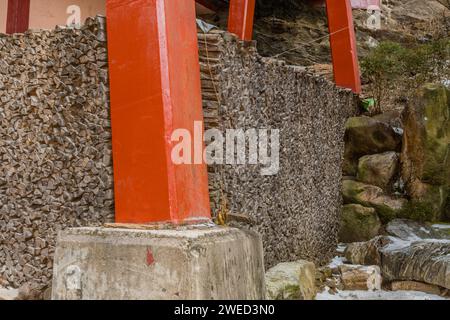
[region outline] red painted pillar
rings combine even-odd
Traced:
[[[107,17],[112,133],[115,191],[116,223],[161,223],[170,222],[175,224],[196,222],[210,219],[210,208],[206,165],[175,165],[171,158],[172,146],[171,137],[173,130],[185,128],[189,130],[193,137],[194,121],[203,121],[202,110],[197,34],[195,19],[195,2],[191,0],[107,0]]]
[[[353,20],[351,4],[350,0],[327,0],[327,7],[331,47],[332,51],[333,64],[335,81],[338,86],[350,88],[356,93],[361,93],[361,83],[357,51],[356,39]]]
[[[29,26],[30,4],[30,0],[8,0],[7,18],[6,29],[6,33],[9,34],[18,33],[22,33],[28,30]]]
[[[230,4],[228,24],[228,31],[237,35],[241,40],[250,41],[253,39],[253,27],[255,7],[255,0],[230,0]]]

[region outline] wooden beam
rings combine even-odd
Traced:
[[[10,34],[17,33],[22,33],[28,30],[29,26],[30,6],[30,0],[8,0],[7,21],[6,29],[6,33]]]
[[[253,26],[256,0],[230,0],[230,4],[228,24],[228,31],[237,35],[241,40],[250,41],[253,39]]]
[[[335,82],[339,86],[352,89],[357,94],[361,93],[361,81],[357,50],[356,37],[354,27],[351,4],[350,0],[327,0],[327,8],[331,47]]]
[[[187,130],[194,138],[195,122],[203,123],[197,31],[195,19],[195,2],[191,0],[107,0],[107,28],[109,61],[112,135],[115,193],[115,204],[116,222],[140,224],[153,223],[167,223],[178,224],[202,222],[211,220],[209,197],[207,168],[205,163],[176,164],[170,155],[176,143],[171,141],[172,133],[178,129]]]

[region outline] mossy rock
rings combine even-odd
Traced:
[[[419,91],[414,104],[409,106],[406,111],[404,139],[402,155],[402,160],[404,163],[404,174],[409,181],[413,177],[424,183],[432,185],[450,185],[450,92],[445,86],[436,84],[428,84]]]
[[[301,260],[294,262],[282,263],[268,270],[266,274],[266,297],[270,300],[312,300],[315,298],[317,291],[315,282],[316,272],[315,264],[307,261]]]
[[[386,152],[386,153],[370,155],[365,156],[359,159],[357,178],[358,181],[377,186],[386,191],[390,191],[395,178],[398,174],[399,160],[399,154],[395,152]]]
[[[446,189],[447,195],[447,199],[445,205],[443,209],[443,216],[442,214],[443,221],[449,221],[450,223],[450,188],[448,188]]]
[[[356,181],[350,180],[344,180],[342,190],[343,197],[346,204],[359,204],[366,207],[375,208],[378,215],[382,222],[386,223],[395,218],[402,212],[407,202],[406,199],[399,198],[386,195],[381,188]]]
[[[424,222],[436,222],[441,220],[445,215],[445,211],[448,204],[448,188],[440,186],[423,185],[422,188],[426,190],[421,192],[422,194],[419,198],[413,199],[405,206],[399,216],[406,219]]]
[[[441,238],[445,239],[450,240],[450,223],[448,222],[437,222],[437,223],[431,226],[435,232],[439,233],[441,236]]]
[[[447,199],[450,186],[450,91],[442,84],[427,84],[418,91],[417,95],[413,100],[413,104],[409,105],[406,111],[403,147],[401,158],[403,179],[406,183],[406,188],[412,200],[410,210],[415,215],[419,215],[419,219],[429,219],[433,221],[445,218],[448,206]]]
[[[387,123],[381,121],[367,116],[362,116],[360,117],[353,117],[348,120],[346,124],[346,128],[345,141],[347,150],[346,152],[347,156],[351,155],[354,157],[359,158],[360,156],[385,152],[390,151],[399,151],[401,146],[401,135],[395,131],[393,127]]]
[[[360,242],[367,241],[377,236],[381,227],[381,222],[374,208],[365,207],[357,204],[344,205],[341,217],[341,227],[339,235],[340,242],[347,243]]]

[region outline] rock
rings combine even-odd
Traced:
[[[51,286],[47,288],[46,288],[43,293],[43,300],[48,301],[52,300],[52,288]]]
[[[377,198],[383,195],[383,190],[378,187],[366,184],[353,180],[344,180],[342,190],[343,195],[345,203],[350,203],[369,204],[372,200]]]
[[[356,179],[358,163],[358,158],[352,156],[351,151],[349,154],[347,151],[347,147],[344,155],[342,171],[344,176],[350,177],[354,177],[354,179]]]
[[[341,265],[339,269],[341,273],[341,277],[345,290],[357,290],[372,291],[381,290],[382,278],[379,266],[371,266],[349,265]]]
[[[344,206],[341,218],[340,241],[344,243],[367,241],[377,236],[381,226],[381,222],[375,210],[375,209],[362,206],[358,204],[350,204]]]
[[[377,265],[381,267],[382,274],[385,280],[390,281],[416,281],[439,286],[443,288],[450,289],[450,240],[424,240],[415,242],[403,240],[398,238],[381,236],[367,242],[350,244],[346,251],[346,257],[352,264],[373,265]]]
[[[315,265],[310,262],[301,260],[296,262],[282,263],[267,271],[266,276],[266,295],[269,300],[310,300],[314,299],[316,292],[315,280],[316,272]]]
[[[435,233],[436,232],[439,236],[440,234],[440,238],[445,239],[450,239],[450,224],[448,223],[436,223],[438,224],[434,224],[431,226]]]
[[[395,281],[391,283],[391,290],[394,291],[415,291],[422,292],[435,295],[439,295],[441,294],[441,290],[438,286],[414,281]]]
[[[352,243],[348,245],[344,253],[347,260],[353,264],[362,265],[376,265],[381,266],[381,256],[380,249],[391,242],[390,237],[379,236],[369,241],[365,242]]]
[[[398,196],[382,195],[372,200],[370,204],[376,209],[378,214],[384,223],[388,222],[396,216],[402,213],[404,209],[408,202],[408,200]]]
[[[355,181],[349,180],[344,180],[342,191],[344,199],[344,202],[348,204],[355,203],[368,207],[375,208],[379,216],[383,222],[387,222],[397,217],[401,213],[407,202],[407,200],[405,199],[388,196],[384,194],[382,189],[376,186],[370,185]]]
[[[316,283],[316,287],[319,291],[324,289],[323,288],[326,286],[332,288],[332,286],[327,285],[328,280],[333,277],[333,270],[327,266],[323,267],[321,267],[317,269],[316,270],[316,274],[315,279]]]
[[[450,240],[450,236],[438,230],[434,229],[429,225],[415,221],[404,219],[395,219],[387,224],[386,228],[386,232],[390,235],[407,241],[414,241],[426,239],[446,239]]]
[[[18,295],[17,300],[42,300],[43,296],[43,293],[41,289],[36,285],[35,285],[28,283],[23,284],[18,290]]]
[[[392,110],[376,115],[372,116],[372,119],[382,122],[389,125],[390,126],[399,134],[403,134],[403,129],[402,112],[398,110]]]
[[[449,207],[450,209],[450,189],[445,186],[435,186],[420,182],[417,179],[415,183],[409,183],[409,187],[413,186],[413,189],[407,187],[407,191],[409,195],[414,194],[404,208],[401,217],[423,222],[436,222],[442,219],[448,219],[450,212]]]
[[[346,125],[345,144],[344,167],[344,175],[348,175],[352,176],[356,175],[358,160],[361,156],[386,152],[389,151],[399,151],[402,137],[401,132],[394,130],[394,128],[388,124],[373,118],[364,116],[362,117],[354,117],[349,119]]]
[[[385,152],[387,153],[377,154],[365,156],[359,159],[358,169],[357,176],[357,180],[368,184],[377,186],[381,188],[386,191],[390,191],[393,182],[396,176],[399,165],[399,154],[395,152]]]
[[[450,187],[450,157],[448,156],[450,148],[450,92],[444,85],[436,84],[428,84],[420,89],[412,104],[407,107],[405,114],[405,124],[403,142],[403,148],[401,156],[402,168],[402,175],[408,193],[418,208],[410,208],[414,219],[414,209],[422,210],[426,207],[430,211],[425,219],[432,220],[438,220],[445,217],[445,207],[448,200],[448,191]]]
[[[380,250],[382,257],[382,272],[384,277],[389,281],[401,280],[408,281],[417,281],[439,286],[450,290],[450,241],[446,240],[434,241],[424,241],[412,243],[393,243]]]
[[[13,300],[17,300],[19,293],[17,289],[8,289],[0,287],[0,301],[5,300],[9,301]]]

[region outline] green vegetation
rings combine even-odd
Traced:
[[[426,201],[410,200],[400,213],[399,216],[401,218],[409,219],[422,222],[428,222],[436,220],[434,208],[433,204]]]
[[[393,42],[388,41],[382,42],[375,48],[362,60],[361,64],[363,75],[369,83],[369,91],[376,100],[375,109],[370,111],[374,112],[379,112],[388,95],[390,90],[395,89],[407,96],[426,82],[435,82],[450,78],[450,38],[446,37],[428,42],[423,44],[416,44],[408,46]]]

